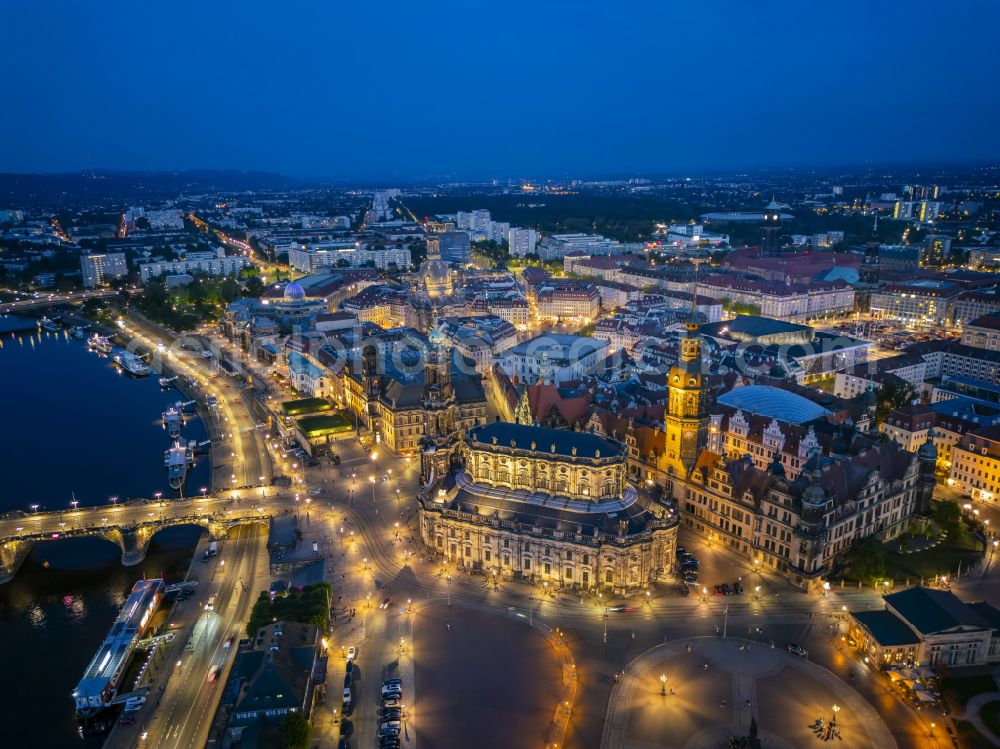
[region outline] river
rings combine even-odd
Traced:
[[[160,413],[181,397],[176,390],[160,391],[157,373],[141,380],[121,374],[109,360],[88,351],[83,341],[58,333],[41,332],[0,335],[0,387],[4,434],[0,442],[0,513],[37,504],[50,509],[67,508],[74,496],[81,506],[108,504],[111,498],[150,497],[157,491],[170,498],[162,456],[171,443],[160,423]],[[134,581],[143,575],[178,579],[184,575],[200,530],[188,527],[165,530],[156,536],[144,564],[131,568],[121,567],[119,548],[94,538],[39,543],[13,581],[0,587],[0,647],[6,677],[0,681],[0,723],[25,746],[57,749],[82,745],[75,731],[71,691],[102,640]],[[211,471],[207,457],[201,457],[188,476],[187,491],[194,493],[209,485]],[[205,427],[196,418],[184,425],[183,438],[205,440]]]

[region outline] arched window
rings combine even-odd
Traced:
[[[607,584],[613,584],[613,570],[607,569],[605,573],[605,580]]]
[[[522,469],[518,474],[518,478],[517,485],[526,488],[530,488],[530,485],[527,471]]]
[[[565,477],[558,477],[555,482],[555,491],[558,493],[568,493],[568,483]]]
[[[590,496],[590,489],[588,481],[579,481],[579,493],[583,496]]]

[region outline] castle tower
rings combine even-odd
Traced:
[[[935,476],[937,459],[937,449],[933,441],[933,432],[930,431],[924,444],[918,449],[917,454],[919,465],[915,496],[916,500],[915,513],[922,515],[929,515],[931,503],[936,482]]]
[[[680,341],[679,362],[670,370],[668,384],[669,390],[668,409],[664,417],[666,438],[666,461],[668,474],[686,477],[693,466],[699,452],[706,443],[709,418],[707,414],[707,400],[703,385],[701,341],[697,316],[697,284],[692,299],[691,313]]]

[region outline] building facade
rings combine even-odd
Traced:
[[[105,254],[97,254],[81,255],[81,269],[84,288],[92,288],[105,285],[112,280],[125,277],[127,273],[126,255],[122,253],[109,253]]]
[[[529,580],[571,590],[598,590],[616,594],[643,588],[670,572],[675,560],[677,517],[669,508],[642,496],[626,480],[626,457],[621,444],[591,434],[500,422],[467,431],[459,447],[461,458],[446,480],[428,485],[418,499],[421,540],[430,551],[463,568],[497,578]]]

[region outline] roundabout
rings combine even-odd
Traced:
[[[726,749],[733,739],[749,735],[754,720],[761,746],[777,749],[799,749],[840,739],[853,749],[893,749],[897,742],[871,705],[858,693],[829,671],[801,657],[751,641],[729,638],[704,637],[673,641],[650,649],[629,663],[610,695],[601,745],[602,749],[632,749],[660,747],[675,749]]]

